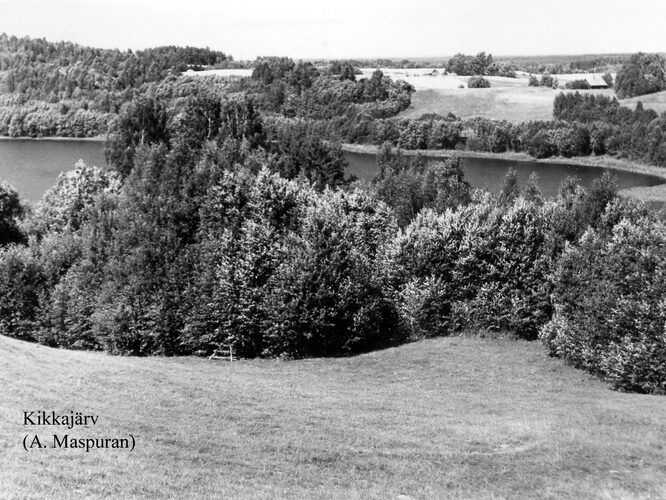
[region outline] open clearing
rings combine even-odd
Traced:
[[[458,88],[450,89],[429,89],[417,90],[412,96],[412,103],[410,107],[401,113],[398,117],[417,118],[427,113],[438,113],[444,115],[450,112],[462,118],[482,117],[490,119],[505,120],[515,123],[538,120],[552,120],[553,104],[554,99],[562,90],[539,87],[529,87],[525,82],[524,86],[493,86],[481,89]],[[610,90],[590,90],[578,92],[613,96],[614,92]],[[636,105],[627,103],[633,107]]]
[[[491,88],[475,89],[464,88],[469,77],[444,74],[444,68],[420,68],[402,69],[380,68],[384,74],[395,80],[403,80],[413,85],[417,91],[412,95],[412,105],[398,116],[404,118],[418,118],[427,113],[436,113],[445,115],[450,112],[461,118],[481,117],[490,119],[505,120],[515,123],[538,120],[551,120],[554,100],[556,95],[565,90],[528,86],[528,73],[519,72],[518,78],[492,77],[484,77],[491,82]],[[661,114],[666,111],[666,91],[620,101],[622,105],[634,108],[637,102],[641,101],[645,108],[651,108]],[[227,70],[211,70],[187,73],[199,76],[213,75],[224,76],[251,76],[252,69],[229,69]],[[589,73],[554,75],[561,83],[586,77]],[[612,89],[578,90],[578,92],[616,96]],[[361,68],[362,75],[358,78],[370,78],[375,68]],[[436,76],[430,75],[433,71],[437,72]]]
[[[412,105],[398,116],[405,118],[418,118],[427,113],[437,113],[443,115],[450,113],[462,118],[482,117],[489,119],[505,120],[515,123],[539,120],[552,120],[553,101],[560,92],[577,92],[573,90],[567,90],[528,86],[527,74],[523,74],[518,78],[485,77],[491,82],[491,88],[471,89],[458,87],[469,77],[443,76],[422,76],[404,79],[415,85],[416,91],[412,96]],[[621,104],[633,109],[638,101],[642,102],[645,108],[650,108],[660,113],[666,111],[666,91],[630,99],[620,100]],[[598,89],[596,90],[576,90],[584,94],[616,96],[612,89]],[[554,75],[564,81],[580,75]],[[399,74],[393,77],[399,79]]]
[[[0,383],[3,389],[0,401],[0,497],[205,497],[396,498],[400,495],[415,498],[666,498],[666,397],[616,393],[601,381],[548,357],[539,343],[460,336],[430,340],[351,358],[283,362],[275,360],[210,361],[198,358],[126,358],[96,353],[58,350],[0,337]],[[99,414],[98,426],[66,432],[49,426],[39,434],[67,433],[76,437],[137,437],[136,451],[42,449],[26,453],[20,444],[28,428],[22,426],[22,410],[55,410]]]
[[[632,98],[621,101],[621,103],[628,106],[630,105],[634,107],[637,102],[640,101],[643,103],[644,108],[649,109],[647,108],[653,109],[660,114],[666,112],[666,90],[658,93],[650,94]]]

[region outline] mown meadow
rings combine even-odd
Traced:
[[[0,337],[2,397],[0,401],[0,498],[198,497],[255,498],[540,498],[657,499],[666,496],[666,402],[663,397],[616,392],[597,379],[547,356],[539,344],[515,340],[468,336],[433,339],[349,358],[321,358],[286,362],[275,360],[212,361],[195,357],[138,358],[50,348]],[[79,437],[136,435],[136,451],[47,449],[25,452],[20,444],[25,432],[21,411],[35,409],[75,410],[99,415],[98,425],[69,432]],[[63,433],[54,427],[45,427],[40,434]]]

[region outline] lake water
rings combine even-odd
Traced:
[[[72,169],[77,161],[81,158],[87,165],[105,166],[104,142],[69,140],[25,140],[0,140],[0,180],[5,180],[15,187],[23,198],[34,204],[40,199],[46,190],[55,185],[58,176],[61,172]],[[600,168],[551,163],[522,162],[482,158],[463,158],[463,168],[466,180],[474,187],[497,191],[507,170],[512,167],[517,169],[522,186],[532,171],[536,171],[539,177],[539,185],[544,196],[555,196],[561,181],[566,175],[577,175],[584,186],[589,186],[594,178],[598,177],[602,172]],[[347,173],[363,179],[371,180],[379,173],[374,154],[344,152],[349,165]],[[615,171],[620,189],[637,186],[650,186],[662,184],[663,180],[657,177],[631,172]]]
[[[594,179],[598,177],[603,173],[602,169],[594,167],[562,164],[556,163],[528,162],[488,158],[462,158],[462,165],[465,179],[474,187],[485,189],[494,192],[498,191],[505,175],[510,168],[514,168],[518,173],[521,186],[524,186],[531,172],[536,172],[538,176],[538,184],[544,196],[551,197],[557,194],[561,181],[568,175],[577,176],[584,187],[589,187]],[[360,179],[372,180],[378,173],[375,155],[362,153],[344,152],[345,156],[349,164],[348,174],[355,175]],[[653,186],[666,182],[659,177],[638,173],[613,170],[620,189],[641,186]],[[443,161],[433,157],[430,161]]]
[[[33,204],[37,202],[47,190],[55,184],[60,173],[72,169],[79,158],[89,165],[105,166],[104,143],[96,141],[66,140],[32,140],[12,139],[10,140],[0,140],[0,180],[6,181],[14,187],[24,199]]]

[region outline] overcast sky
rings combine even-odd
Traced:
[[[325,2],[286,0],[239,0],[233,1],[177,0],[0,0],[0,32],[22,36],[44,37],[51,41],[68,40],[98,47],[128,49],[137,49],[167,44],[205,46],[231,54],[236,59],[253,59],[257,56],[276,55],[298,58],[398,57],[432,57],[484,51],[499,55],[567,54],[625,52],[666,52],[666,0],[455,0],[329,0]]]

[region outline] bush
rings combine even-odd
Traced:
[[[557,79],[557,78],[546,72],[542,76],[539,83],[540,86],[552,88],[554,89],[558,87],[559,83]]]
[[[663,56],[656,54],[650,54],[638,53],[631,56],[631,58],[623,64],[616,77],[615,88],[617,94],[619,98],[628,98],[663,91],[666,87],[666,75],[665,70],[666,62]]]
[[[288,240],[284,259],[268,284],[269,291],[265,303],[267,321],[265,325],[265,355],[294,357],[347,355],[397,344],[404,340],[400,332],[397,311],[387,292],[379,251],[395,233],[397,226],[389,208],[369,194],[361,191],[350,193],[326,191],[306,212],[297,234]]]
[[[555,275],[555,288],[553,296],[555,311],[552,321],[541,330],[541,338],[553,355],[560,356],[573,365],[604,376],[618,389],[650,393],[666,393],[666,300],[666,226],[652,217],[640,215],[640,211],[634,211],[634,220],[625,218],[613,226],[611,234],[591,230],[586,233],[578,246],[569,246],[560,260]],[[617,218],[611,205],[606,212],[606,218]]]
[[[469,79],[468,80],[468,88],[489,88],[490,86],[490,82],[486,79],[480,76],[474,76]]]
[[[565,88],[570,89],[577,89],[588,90],[590,89],[590,85],[588,81],[584,79],[578,79],[580,80],[576,80],[570,81],[565,84]]]
[[[203,222],[199,232],[200,240],[192,250],[194,264],[187,288],[186,299],[191,305],[186,313],[186,324],[182,341],[192,350],[211,350],[217,342],[231,342],[240,356],[253,357],[261,355],[265,347],[264,328],[271,320],[263,304],[268,289],[268,283],[279,265],[287,258],[285,238],[299,227],[303,211],[311,201],[312,192],[306,185],[284,179],[263,169],[255,176],[246,171],[225,173],[219,183],[208,193],[202,211]]]
[[[106,171],[98,167],[89,167],[79,160],[76,164],[74,169],[60,174],[56,185],[46,192],[37,209],[31,222],[34,230],[41,234],[51,231],[59,232],[68,229],[77,230],[86,219],[88,212],[93,206],[97,197],[103,194],[110,195],[119,193],[121,185],[119,175],[112,171]]]
[[[20,243],[25,242],[26,238],[19,227],[18,222],[25,212],[25,208],[21,202],[18,194],[14,188],[5,182],[0,182],[0,247],[13,243]]]
[[[26,247],[11,246],[0,251],[0,334],[15,337],[26,340],[35,340],[34,333],[38,324],[39,312],[45,296],[46,278],[38,260],[30,249]]]
[[[375,184],[378,197],[395,211],[399,225],[404,228],[423,208],[432,208],[441,212],[448,208],[452,208],[469,203],[470,199],[470,186],[464,179],[460,158],[454,157],[441,162],[427,161],[419,157],[413,159],[403,156],[399,150],[395,151],[391,150],[386,144],[377,158],[380,172]]]
[[[475,325],[482,328],[512,332],[524,338],[535,338],[539,328],[550,319],[550,288],[548,274],[551,269],[548,235],[548,210],[540,205],[519,198],[507,208],[495,204],[493,200],[487,199],[454,212],[450,211],[440,215],[428,210],[423,211],[395,240],[390,247],[391,281],[396,290],[403,322],[408,328],[411,338],[419,338]]]

